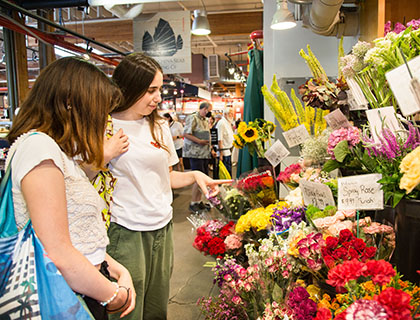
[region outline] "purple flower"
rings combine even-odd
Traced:
[[[273,227],[276,232],[280,232],[285,230],[289,228],[292,224],[294,222],[298,224],[303,221],[305,214],[305,207],[288,208],[286,207],[280,210],[276,209],[272,215],[271,215]]]

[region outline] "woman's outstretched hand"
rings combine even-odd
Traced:
[[[211,178],[203,173],[199,171],[194,171],[195,180],[196,182],[207,198],[216,196],[218,194],[219,190],[219,185],[222,184],[229,184],[233,182],[233,180],[215,180]]]

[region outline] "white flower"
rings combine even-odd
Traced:
[[[286,202],[293,208],[296,207],[303,206],[303,198],[301,190],[298,186],[297,188],[291,191],[288,196],[285,197]]]

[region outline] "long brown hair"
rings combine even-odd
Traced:
[[[163,73],[162,69],[158,62],[142,53],[137,52],[126,56],[115,69],[112,77],[114,81],[121,89],[123,97],[120,104],[112,111],[117,112],[121,112],[127,110],[137,102],[141,98],[145,95],[157,72]],[[163,120],[163,118],[159,116],[156,108],[151,114],[147,116],[152,137],[162,148],[168,151],[167,146],[164,145],[161,125],[159,120]],[[160,137],[156,136],[155,128],[159,128]]]
[[[55,61],[49,65],[41,72],[18,114],[8,135],[8,139],[11,144],[22,134],[34,129],[50,135],[68,157],[80,156],[82,161],[100,168],[103,166],[103,145],[107,116],[119,102],[121,98],[121,93],[117,86],[99,69],[92,64],[80,58],[72,57],[67,57]]]

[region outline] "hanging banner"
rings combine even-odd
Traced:
[[[175,12],[162,12],[154,14],[147,14],[141,15],[133,19],[133,37],[134,51],[139,52],[143,52],[149,56],[157,60],[161,66],[165,74],[188,73],[192,73],[191,54],[190,14],[190,11],[177,11]]]

